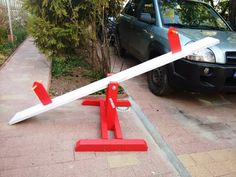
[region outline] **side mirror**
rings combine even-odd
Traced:
[[[141,13],[140,16],[139,20],[150,24],[154,24],[155,23],[155,19],[151,17],[151,14],[149,13]]]

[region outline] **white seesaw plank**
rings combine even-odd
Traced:
[[[160,67],[184,57],[194,52],[205,48],[210,47],[219,43],[219,40],[211,37],[207,37],[205,38],[189,44],[185,46],[183,46],[181,51],[173,54],[172,52],[167,53],[163,55],[147,61],[118,73],[105,78],[85,86],[52,99],[52,103],[44,106],[45,105],[39,104],[34,106],[17,113],[14,116],[9,122],[10,125],[20,122],[42,113],[71,102],[78,99],[86,96],[102,89],[106,88],[111,81],[115,81],[119,83],[152,70],[156,68]]]

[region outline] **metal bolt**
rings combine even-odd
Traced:
[[[116,90],[116,86],[112,86],[112,90],[116,91],[114,90]]]

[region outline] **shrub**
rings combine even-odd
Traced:
[[[7,14],[5,9],[0,7],[0,45],[4,43],[3,42],[7,39],[7,18],[6,14]]]
[[[14,28],[13,33],[16,38],[16,45],[17,45],[23,42],[25,39],[27,35],[27,31],[25,27],[21,26],[18,26]]]
[[[55,60],[53,60],[52,65],[52,75],[57,78],[61,76],[67,76],[71,74],[76,67],[90,68],[89,67],[89,66],[81,57],[73,56],[72,56],[65,59]]]
[[[7,38],[7,32],[6,28],[2,27],[0,27],[0,45],[3,44],[4,40],[5,42]]]
[[[13,32],[16,38],[17,39],[13,42],[8,41],[7,38],[7,31],[3,29],[2,31],[0,27],[0,35],[2,35],[3,34],[4,36],[1,41],[0,46],[0,65],[3,64],[8,55],[10,55],[13,50],[21,43],[22,43],[25,38],[26,38],[27,34],[26,29],[24,27],[20,26],[16,27],[18,28],[13,29]],[[1,40],[1,36],[0,38]]]
[[[103,73],[106,73],[109,68],[109,50],[106,48],[107,44],[105,40],[103,44],[99,43],[96,36],[97,26],[102,26],[103,29],[105,29],[104,24],[105,20],[104,19],[106,15],[105,9],[109,8],[109,4],[113,5],[112,8],[117,7],[113,4],[120,4],[123,0],[84,0],[80,1],[76,0],[66,0],[40,1],[24,0],[24,7],[29,11],[31,15],[29,19],[28,25],[29,33],[34,37],[36,45],[40,48],[39,49],[49,56],[54,59],[57,58],[64,59],[76,54],[76,50],[81,43],[86,44],[90,55],[90,62],[95,70],[99,70]],[[108,9],[107,12],[111,12]]]
[[[2,27],[6,28],[7,24],[7,14],[6,9],[0,6],[0,27]]]
[[[30,33],[34,38],[36,44],[42,52],[53,58],[64,58],[75,53],[75,49],[79,44],[79,40],[85,36],[85,30],[82,30],[79,23],[80,23],[78,17],[77,8],[76,4],[79,3],[75,0],[71,1],[67,0],[62,1],[60,0],[55,0],[50,3],[46,1],[37,1],[37,3],[33,3],[35,2],[30,0],[25,0],[24,6],[31,14],[28,21],[28,29]]]

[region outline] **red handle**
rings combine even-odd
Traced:
[[[33,85],[32,88],[36,94],[43,105],[46,105],[52,103],[52,101],[48,93],[44,87],[41,83],[36,81]]]
[[[178,32],[177,31],[174,27],[170,27],[168,31],[168,38],[170,46],[172,53],[174,53],[178,52],[182,50],[181,47],[181,45]]]

